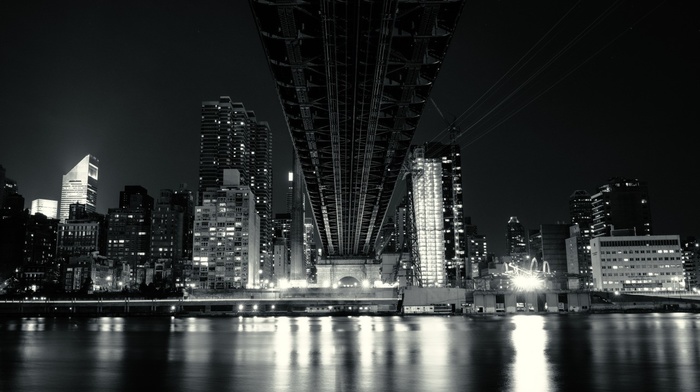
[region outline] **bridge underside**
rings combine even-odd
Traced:
[[[371,256],[403,163],[419,120],[457,24],[465,0],[424,1],[412,0],[359,0],[355,1],[251,0],[251,5],[275,81],[292,140],[301,164],[314,218],[321,237],[324,255],[328,257]]]

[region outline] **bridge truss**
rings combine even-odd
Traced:
[[[313,215],[320,234],[324,257],[371,257],[405,157],[463,8],[464,0],[355,0],[351,1],[311,0],[251,0],[251,5],[278,92],[292,141],[300,161]]]

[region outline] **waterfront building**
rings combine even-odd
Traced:
[[[613,234],[632,235],[649,235],[653,234],[648,190],[646,182],[635,179],[611,178],[608,183],[600,186],[597,193],[591,196],[592,210],[592,237],[609,236]]]
[[[203,201],[203,193],[210,189],[220,189],[223,185],[224,170],[235,169],[240,173],[240,184],[249,187],[253,195],[260,222],[259,255],[259,268],[263,281],[272,279],[272,184],[273,180],[272,163],[272,137],[269,123],[258,120],[254,112],[246,109],[242,103],[231,101],[230,97],[221,96],[218,101],[202,101],[201,112],[201,127],[198,198],[197,205],[201,206]]]
[[[420,175],[412,175],[410,186],[413,196],[413,204],[419,261],[421,284],[425,287],[445,287],[447,281],[445,261],[445,246],[443,213],[444,209],[442,183],[442,160],[426,157],[425,147],[415,147],[412,153],[411,162],[413,172]]]
[[[685,290],[683,262],[680,239],[678,235],[655,235],[651,236],[606,236],[593,238],[590,242],[592,267],[593,285],[596,290],[616,292],[658,292],[681,291]]]
[[[71,204],[78,203],[85,205],[87,213],[96,212],[99,159],[92,155],[87,155],[67,173],[63,176],[59,214],[59,218],[62,223],[66,221],[69,217],[69,209]]]
[[[58,219],[58,200],[40,199],[34,199],[31,204],[30,214],[33,215],[37,214],[41,214],[45,215],[49,219]]]
[[[255,198],[249,186],[241,184],[240,172],[236,169],[225,169],[224,173],[223,184],[220,188],[211,188],[203,192],[201,203],[195,210],[193,257],[193,282],[197,287],[207,289],[256,288],[260,286],[259,239],[259,216],[255,208]]]

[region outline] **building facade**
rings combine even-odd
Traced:
[[[685,290],[681,243],[678,235],[657,235],[655,236],[609,236],[593,238],[590,242],[592,267],[593,285],[596,290],[633,293],[638,292],[673,292]]]
[[[223,186],[219,188],[211,188],[203,193],[202,204],[195,209],[193,259],[193,282],[197,287],[206,289],[256,288],[260,286],[259,216],[255,208],[255,198],[249,186],[241,184],[240,173],[235,169],[224,170]]]
[[[69,209],[71,204],[78,203],[85,205],[87,213],[96,212],[99,161],[94,155],[87,155],[67,173],[63,175],[59,215],[60,222],[65,222],[69,216]]]
[[[273,180],[272,159],[272,137],[269,123],[258,120],[254,112],[246,109],[242,103],[231,101],[230,97],[223,96],[217,101],[202,101],[199,175],[198,206],[203,205],[203,194],[210,189],[218,189],[223,186],[224,170],[237,169],[240,175],[240,185],[248,186],[253,195],[259,218],[259,269],[262,273],[262,281],[271,281],[273,273],[272,248],[273,232],[272,223],[272,184]]]
[[[447,280],[445,257],[443,209],[444,210],[442,182],[442,160],[426,158],[424,147],[415,147],[412,154],[412,169],[413,173],[410,186],[413,193],[413,203],[419,260],[420,276],[422,287],[445,287]]]

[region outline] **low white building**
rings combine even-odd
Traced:
[[[598,237],[590,240],[593,283],[595,290],[627,292],[664,292],[685,290],[684,277],[680,239],[678,235],[658,235],[654,236],[624,236]]]

